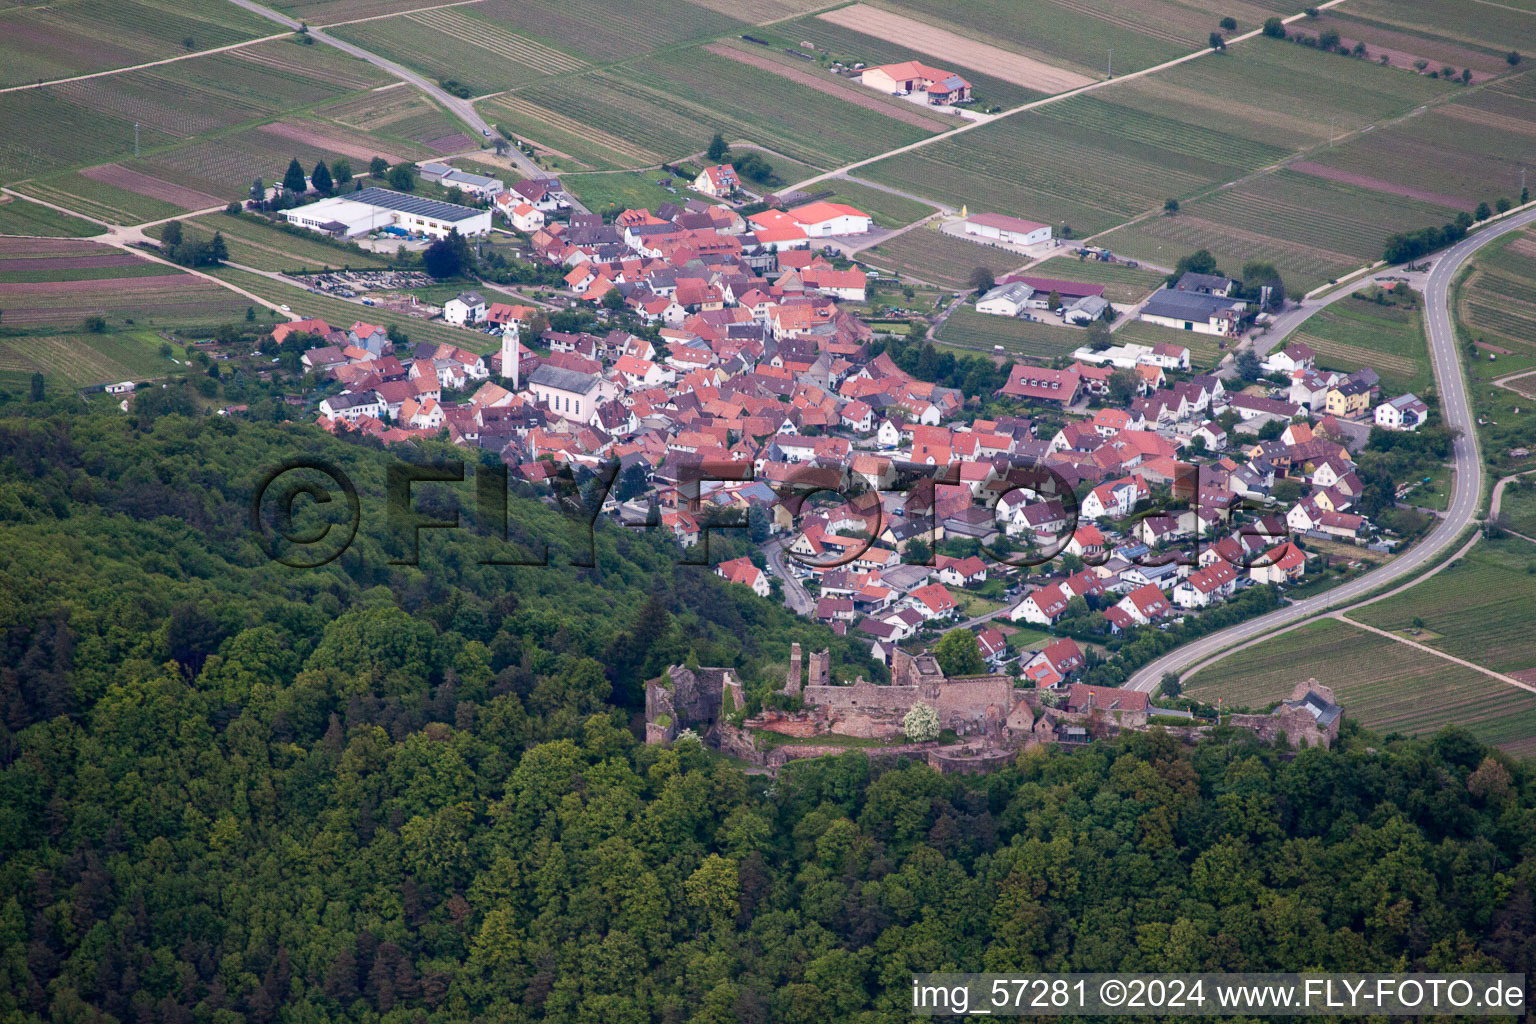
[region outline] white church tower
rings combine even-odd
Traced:
[[[502,379],[511,381],[510,391],[516,392],[519,388],[520,338],[519,322],[515,319],[510,319],[503,331],[501,350]]]

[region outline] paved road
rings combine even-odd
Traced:
[[[809,615],[813,613],[816,603],[801,582],[789,571],[787,555],[781,538],[772,538],[761,546],[769,564],[782,582],[786,607],[798,614]]]
[[[1452,498],[1446,513],[1425,539],[1384,566],[1326,592],[1188,643],[1149,663],[1132,676],[1126,687],[1146,691],[1153,690],[1166,672],[1180,672],[1209,658],[1222,649],[1316,615],[1420,569],[1443,553],[1474,518],[1483,487],[1483,472],[1471,406],[1455,336],[1450,305],[1450,287],[1465,261],[1478,249],[1506,233],[1536,222],[1536,210],[1529,210],[1479,230],[1440,256],[1429,273],[1425,289],[1426,317],[1433,368],[1446,424],[1460,433],[1454,441]]]
[[[309,37],[377,66],[420,90],[461,119],[484,137],[499,137],[494,128],[481,118],[471,101],[454,96],[426,78],[394,62],[374,54],[360,47],[330,35],[321,29],[309,28]],[[229,0],[235,5],[294,30],[301,28],[301,22],[250,0]],[[547,173],[514,147],[508,150],[507,155],[520,170],[532,177],[544,177]]]

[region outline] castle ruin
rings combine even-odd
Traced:
[[[1127,729],[1144,729],[1157,709],[1149,706],[1144,695],[1111,688],[1088,689],[1086,700],[1070,708],[1049,691],[1018,688],[1008,675],[946,677],[933,654],[892,651],[890,684],[876,684],[859,677],[850,683],[832,684],[829,649],[809,654],[808,668],[799,643],[791,645],[788,671],[779,692],[802,699],[800,710],[765,709],[744,721],[735,713],[745,706],[741,682],[730,669],[673,667],[646,686],[646,743],[670,744],[684,728],[693,729],[707,744],[735,757],[775,769],[791,759],[840,753],[850,749],[845,739],[881,740],[887,746],[857,748],[873,757],[916,756],[942,771],[983,772],[1010,762],[1020,750],[1043,744],[1077,745]],[[1283,734],[1292,745],[1331,746],[1343,717],[1331,689],[1308,679],[1269,714],[1230,714],[1222,723],[1251,731],[1271,743]],[[903,719],[919,703],[937,711],[940,729],[954,733],[948,742],[907,743]],[[826,744],[758,745],[758,734],[773,733],[803,741],[825,738]],[[1170,727],[1169,732],[1194,741],[1212,726],[1192,719],[1190,725]]]

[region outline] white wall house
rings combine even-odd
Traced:
[[[486,317],[486,302],[477,292],[462,292],[446,302],[443,307],[443,319],[448,323],[462,326],[479,322]]]

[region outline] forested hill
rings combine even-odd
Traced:
[[[641,679],[674,661],[738,665],[752,683],[767,683],[790,640],[832,648],[839,666],[863,668],[856,646],[694,568],[678,567],[666,539],[650,532],[600,528],[594,569],[569,567],[571,524],[539,501],[513,500],[514,536],[554,542],[550,569],[479,565],[485,538],[424,534],[419,568],[389,564],[404,551],[384,520],[384,471],[399,455],[322,436],[312,429],[157,415],[151,400],[138,417],[0,407],[0,1021],[765,1022],[902,1021],[910,973],[933,970],[1464,969],[1536,971],[1533,785],[1528,769],[1451,732],[1427,741],[1384,740],[1348,727],[1335,750],[1290,754],[1233,734],[1189,750],[1157,733],[1023,757],[1016,767],[986,777],[942,777],[919,765],[875,771],[861,755],[805,763],[769,781],[686,741],[667,751],[639,746],[629,729]],[[326,458],[357,481],[363,526],[347,553],[317,571],[275,565],[250,538],[247,503],[266,469],[299,454]],[[451,508],[448,488],[424,487],[417,508]],[[473,517],[473,483],[452,485]]]

